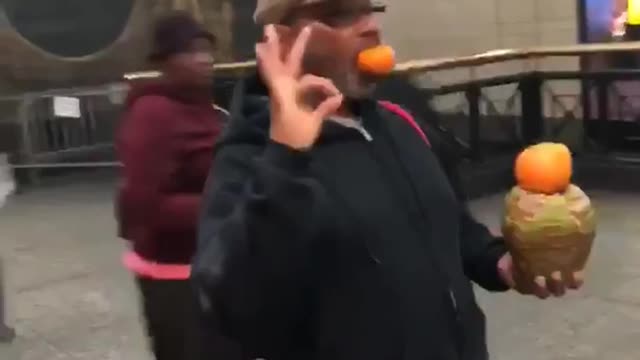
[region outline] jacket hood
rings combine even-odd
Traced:
[[[256,73],[236,82],[228,109],[230,113],[230,122],[221,135],[214,149],[217,149],[226,144],[238,142],[247,142],[257,144],[263,144],[268,136],[269,122],[269,106],[268,91],[262,82],[258,74]]]
[[[254,73],[249,76],[237,82],[234,88],[231,102],[229,108],[232,115],[239,115],[245,117],[254,117],[258,113],[263,113],[266,115],[265,111],[268,109],[268,90],[257,73]]]
[[[194,104],[200,103],[209,105],[213,100],[211,88],[201,88],[181,86],[170,82],[162,78],[158,79],[138,81],[132,84],[125,105],[128,109],[139,99],[146,96],[163,96],[180,102]]]

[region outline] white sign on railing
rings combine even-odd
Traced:
[[[80,106],[80,102],[79,98],[73,97],[57,96],[53,98],[53,111],[55,117],[80,118],[81,116]]]

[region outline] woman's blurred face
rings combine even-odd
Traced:
[[[170,56],[166,61],[164,65],[164,71],[166,75],[174,81],[178,82],[182,85],[207,87],[211,85],[213,73],[214,58],[213,54],[214,50],[210,41],[204,38],[199,38],[191,41],[190,45],[186,51]]]

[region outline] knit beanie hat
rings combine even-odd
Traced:
[[[187,51],[191,43],[194,39],[203,38],[207,40],[213,45],[217,42],[214,35],[208,31],[191,16],[188,12],[180,11],[176,11],[159,19],[156,23],[153,30],[153,47],[148,59],[153,62],[162,61],[173,55]]]

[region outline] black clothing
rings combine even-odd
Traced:
[[[430,104],[432,96],[427,89],[418,87],[408,74],[393,74],[380,83],[377,87],[374,97],[396,103],[412,113],[420,119],[426,122],[433,136],[437,136],[441,141],[441,152],[445,153],[449,156],[454,156],[460,158],[471,158],[473,154],[468,144],[443,126],[439,120],[439,117]]]
[[[152,351],[156,360],[207,360],[211,359],[232,360],[241,360],[241,353],[238,347],[222,337],[215,332],[216,318],[210,312],[206,318],[208,324],[200,323],[203,319],[200,315],[191,282],[187,280],[160,280],[136,277],[137,285],[140,291],[142,306],[148,335]]]
[[[140,291],[143,311],[152,352],[157,360],[172,360],[176,359],[195,360],[200,359],[201,333],[199,329],[195,312],[196,307],[191,284],[188,280],[159,280],[136,277],[137,283]]]
[[[410,124],[371,101],[354,102],[353,106],[373,140],[368,142],[357,130],[326,121],[319,141],[310,152],[298,152],[268,139],[269,120],[268,101],[264,87],[256,79],[243,81],[236,90],[232,106],[232,119],[216,147],[212,174],[205,194],[198,247],[193,270],[203,308],[219,312],[222,332],[241,343],[248,356],[273,360],[313,359],[318,360],[487,360],[484,316],[476,304],[470,279],[490,290],[507,290],[497,273],[497,260],[506,252],[503,243],[493,238],[485,227],[474,221],[457,197],[437,156],[438,140],[427,132],[433,148],[429,148]]]

